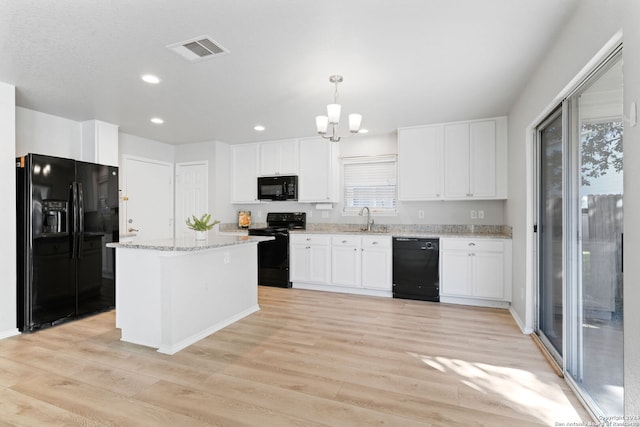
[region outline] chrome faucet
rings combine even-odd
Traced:
[[[367,211],[367,223],[366,228],[363,229],[363,231],[371,231],[372,227],[373,227],[374,221],[371,217],[370,211],[369,207],[365,206],[360,211],[358,215],[363,216],[365,208]]]

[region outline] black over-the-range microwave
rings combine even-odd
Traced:
[[[281,201],[284,200],[297,200],[298,176],[272,176],[270,177],[257,177],[258,191],[258,199],[263,200]]]

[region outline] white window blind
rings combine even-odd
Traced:
[[[343,158],[344,186],[344,211],[351,211],[359,210],[366,206],[375,211],[395,211],[397,195],[396,184],[397,178],[396,157],[384,157],[371,158]]]

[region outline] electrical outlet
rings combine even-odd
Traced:
[[[478,219],[484,219],[484,210],[478,210]]]
[[[224,252],[223,257],[224,258],[223,261],[224,264],[229,264],[230,262],[230,253],[228,252]]]
[[[477,219],[477,212],[476,210],[472,210],[471,209],[470,214],[471,219]]]
[[[424,219],[425,215],[424,210],[419,210],[418,213],[418,218],[423,219]]]

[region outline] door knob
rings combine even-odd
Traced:
[[[140,229],[128,228],[128,232],[138,232],[139,230]]]

